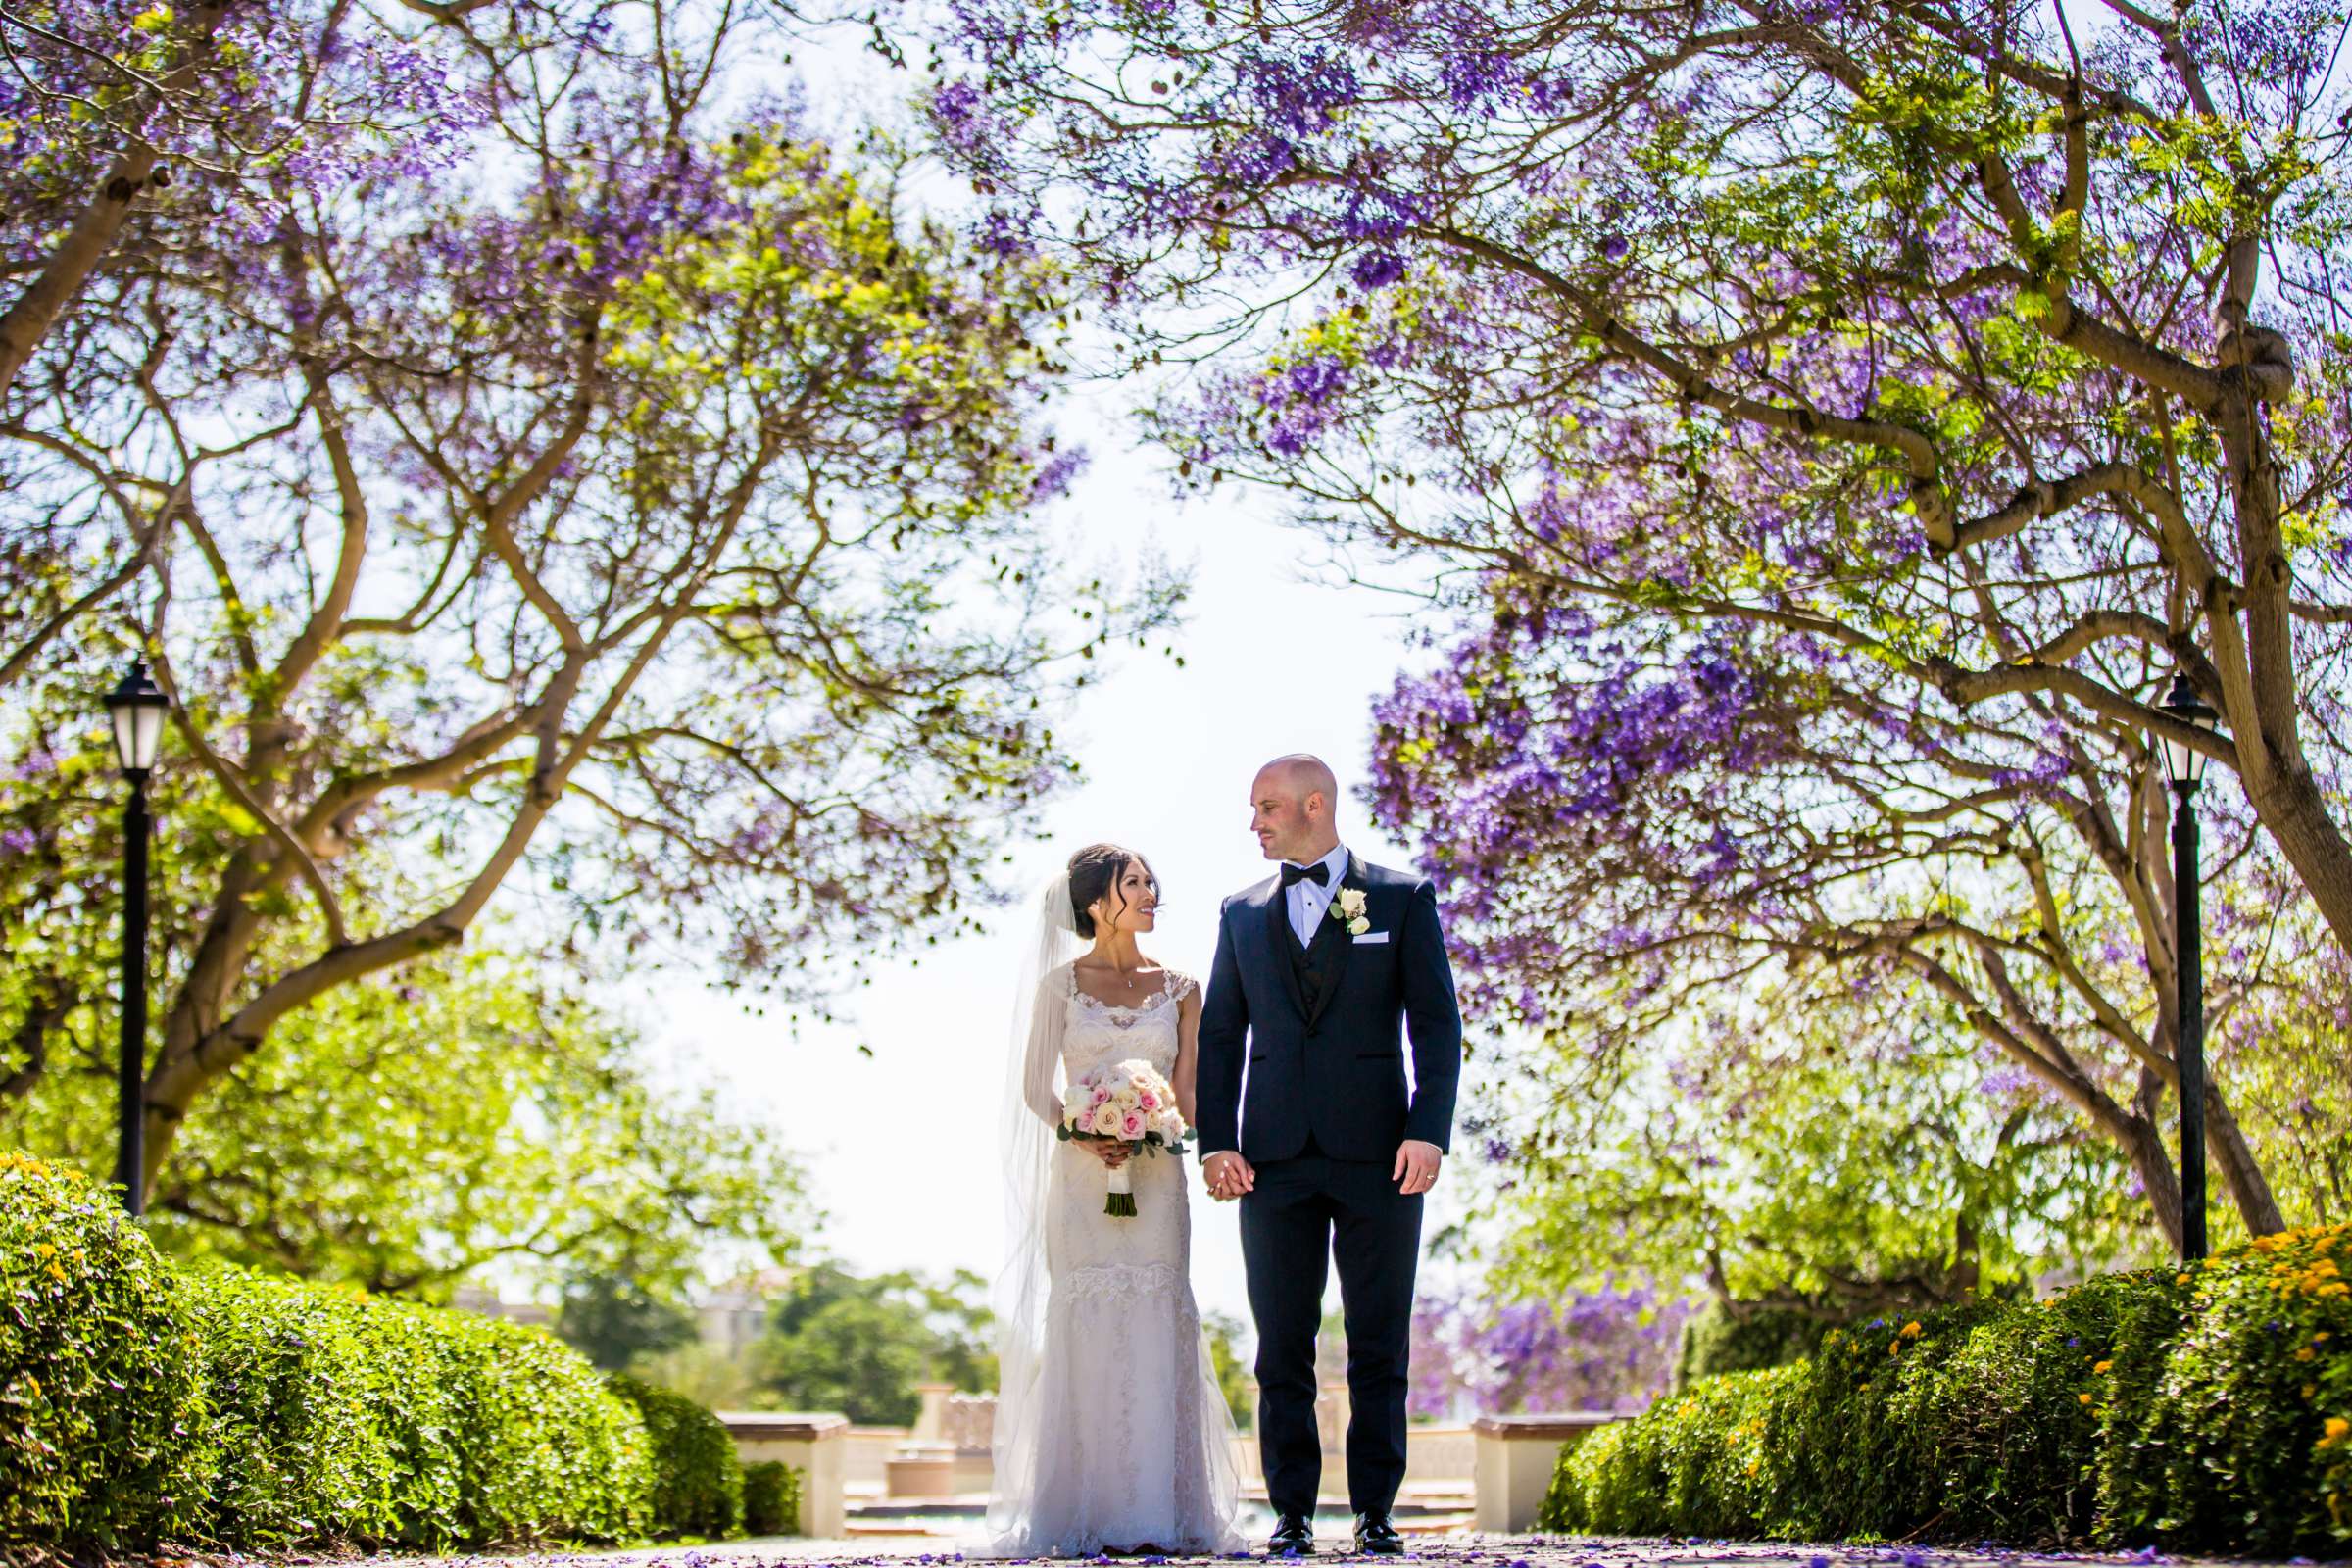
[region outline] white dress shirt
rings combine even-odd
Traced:
[[[1284,891],[1289,918],[1293,929],[1303,946],[1311,946],[1318,927],[1339,890],[1349,861],[1349,852],[1344,844],[1336,847],[1318,862],[1326,868],[1326,882],[1320,886],[1308,880],[1296,881]]]

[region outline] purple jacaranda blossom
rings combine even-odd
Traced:
[[[1432,1416],[1604,1409],[1639,1410],[1669,1384],[1689,1304],[1643,1286],[1608,1287],[1551,1301],[1488,1301],[1466,1294],[1423,1298],[1414,1311],[1411,1407],[1416,1414]]]
[[[1350,275],[1357,287],[1367,291],[1386,287],[1401,279],[1406,270],[1402,257],[1392,251],[1375,250],[1364,253],[1351,267]]]

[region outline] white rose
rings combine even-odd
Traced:
[[[1116,1136],[1120,1129],[1124,1113],[1114,1101],[1095,1108],[1093,1116],[1093,1131],[1099,1134]]]

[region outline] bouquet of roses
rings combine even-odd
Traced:
[[[1177,1107],[1173,1090],[1162,1075],[1142,1059],[1131,1059],[1092,1071],[1070,1087],[1057,1139],[1116,1142],[1132,1146],[1133,1152],[1155,1155],[1162,1148],[1181,1156],[1190,1131]],[[1127,1165],[1110,1168],[1104,1213],[1119,1217],[1134,1217],[1137,1211]]]

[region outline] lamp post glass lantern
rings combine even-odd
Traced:
[[[146,790],[157,758],[170,699],[149,675],[143,660],[134,660],[122,680],[104,699],[122,770],[130,787],[123,817],[123,921],[119,1099],[119,1153],[116,1176],[130,1214],[144,1213],[143,1097],[145,1052],[148,900],[148,848],[152,829]]]
[[[119,762],[125,775],[141,779],[154,767],[170,699],[149,676],[143,660],[134,660],[124,677],[103,700],[110,716]]]
[[[2185,1260],[2206,1257],[2205,1075],[2198,824],[2193,802],[2207,761],[2204,752],[2167,730],[2157,736],[2175,798],[2173,818],[2178,1036],[2177,1061],[2180,1127],[2181,1252]],[[2213,734],[2221,715],[2200,698],[2184,676],[2176,675],[2161,710],[2180,723]]]

